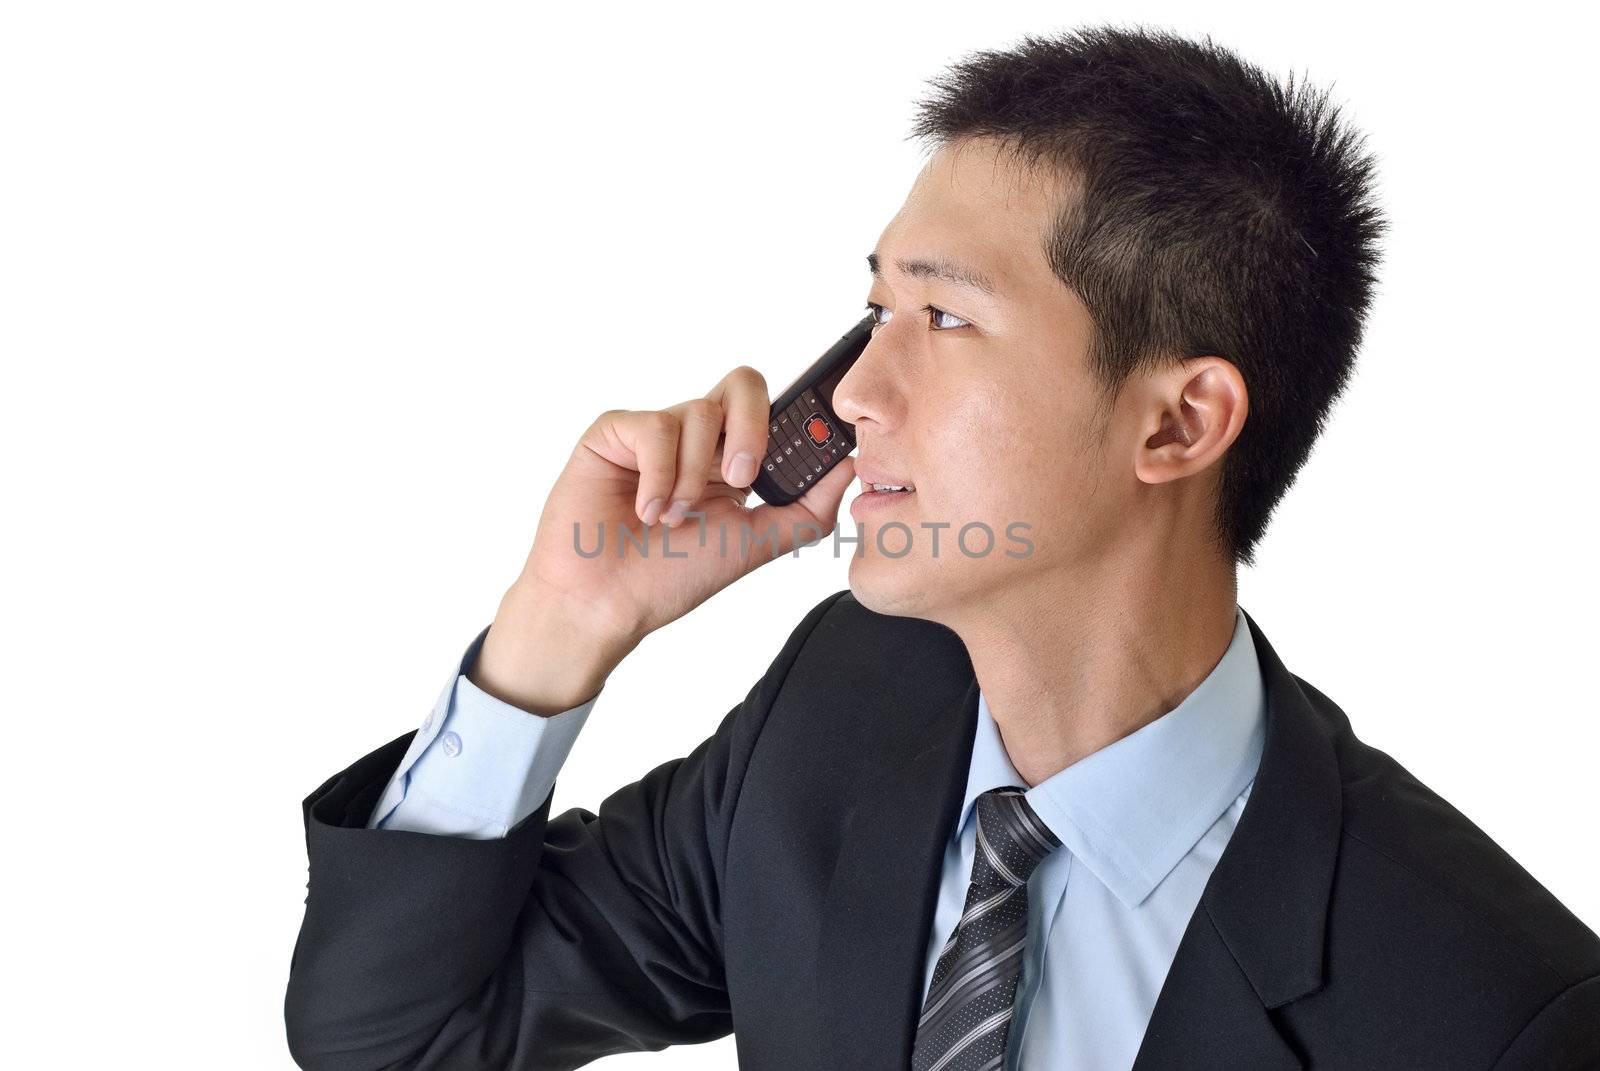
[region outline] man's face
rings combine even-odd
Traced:
[[[863,493],[850,504],[866,549],[850,563],[850,586],[861,603],[879,612],[943,620],[1008,588],[1024,593],[1048,571],[1076,568],[1113,543],[1117,515],[1132,493],[1099,453],[1099,430],[1087,357],[1092,323],[1086,308],[1049,270],[1042,244],[1062,195],[1057,184],[1022,169],[988,140],[974,140],[947,146],[932,157],[874,249],[878,270],[867,295],[878,323],[863,354],[835,390],[834,405],[841,418],[854,424],[859,448],[856,466],[861,479],[911,484],[914,491],[893,495]],[[993,294],[917,270],[907,262],[943,261],[989,280]]]

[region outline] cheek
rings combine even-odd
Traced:
[[[1043,403],[1050,394],[1046,389],[1034,393],[1025,385],[1020,385],[1003,397],[977,397],[956,410],[953,420],[961,429],[962,450],[974,468],[983,470],[1002,483],[1021,483],[1025,477],[1036,474],[1019,470],[1050,464],[1053,459],[1059,459],[1069,445],[1072,422],[1067,414]]]
[[[1043,558],[1074,554],[1083,541],[1115,518],[1106,516],[1117,508],[1107,495],[1113,486],[1093,440],[1093,413],[1083,387],[1060,362],[1067,359],[1057,352],[1034,353],[1021,349],[987,363],[990,375],[942,379],[937,390],[916,399],[918,458],[935,477],[917,512],[922,519],[950,522],[950,538],[964,524],[978,520],[989,527],[1003,546],[1009,546],[1007,532],[1017,523]]]
[[[979,519],[1001,533],[1011,522],[1028,522],[1034,531],[1063,526],[1086,509],[1100,474],[1092,451],[1079,432],[1086,417],[1067,408],[1042,405],[1043,396],[1019,390],[1020,398],[974,397],[951,409],[947,433],[926,436],[929,461],[938,478],[924,508],[955,524]]]
[[[1039,439],[1038,434],[1022,431],[1014,415],[989,406],[981,414],[970,408],[953,415],[945,430],[930,435],[925,439],[929,471],[935,474],[922,505],[923,510],[954,525],[978,519],[992,526],[1020,518],[1037,504],[1042,474],[1048,471],[1052,447]]]

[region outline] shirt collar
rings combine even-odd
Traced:
[[[1211,673],[1174,709],[1062,770],[1024,793],[1028,802],[1062,842],[1129,908],[1142,902],[1254,779],[1264,741],[1264,691],[1254,644],[1245,616],[1236,604],[1235,629],[1229,647]],[[1012,765],[980,689],[976,729],[960,827],[971,821],[976,797],[993,788],[1026,784]]]

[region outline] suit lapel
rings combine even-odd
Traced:
[[[1281,1036],[1204,908],[1199,908],[1192,916],[1145,1031],[1132,1071],[1182,1068],[1188,1071],[1228,1071],[1244,1067],[1257,1071],[1301,1071],[1304,1065],[1288,1042]]]
[[[1341,821],[1339,774],[1329,731],[1252,618],[1246,613],[1264,680],[1266,729],[1262,760],[1250,798],[1180,943],[1147,1028],[1133,1071],[1248,1067],[1294,1071],[1304,1066],[1268,1011],[1321,988],[1327,910]],[[921,1008],[922,982],[945,845],[961,803],[976,725],[978,686],[967,663],[962,674],[935,673],[924,688],[907,688],[886,698],[872,720],[897,734],[864,746],[863,763],[835,869],[825,892],[814,981],[819,1016],[818,1067],[906,1069]],[[923,746],[903,762],[885,761],[919,739]]]
[[[944,849],[963,795],[976,725],[978,686],[968,670],[964,690],[930,702],[926,690],[906,689],[892,702],[881,723],[915,728],[900,740],[924,743],[909,759],[883,761],[893,748],[867,756],[856,804],[847,821],[839,857],[825,896],[815,981],[820,1019],[821,1068],[909,1068],[915,1025],[920,1015],[927,943],[935,909]]]
[[[1268,1012],[1322,988],[1329,897],[1341,830],[1342,791],[1331,731],[1250,615],[1246,613],[1264,680],[1266,728],[1263,755],[1248,802],[1191,919],[1154,1008],[1134,1069],[1251,1067],[1297,1069],[1304,1064]]]

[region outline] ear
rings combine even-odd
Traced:
[[[1147,385],[1149,433],[1135,459],[1135,472],[1142,481],[1153,484],[1174,480],[1200,472],[1217,461],[1240,434],[1248,414],[1248,396],[1242,376],[1231,362],[1216,356],[1189,357],[1169,369],[1152,375]]]

